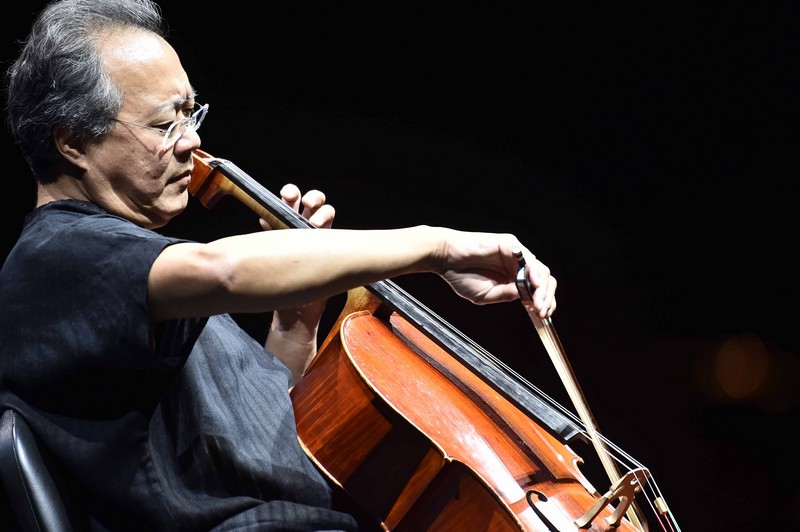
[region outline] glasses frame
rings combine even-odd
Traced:
[[[195,103],[200,107],[189,116],[173,123],[167,129],[143,125],[116,118],[112,118],[111,120],[129,125],[162,133],[164,135],[162,140],[161,149],[165,150],[171,148],[185,133],[187,129],[191,127],[195,132],[199,129],[208,111],[209,103],[202,105]],[[169,137],[175,133],[175,138],[171,141]],[[176,134],[176,128],[180,128]]]

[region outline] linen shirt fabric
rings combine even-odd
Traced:
[[[351,515],[333,510],[331,487],[299,446],[289,393],[290,374],[287,368],[227,315],[183,319],[152,325],[148,317],[147,280],[151,265],[166,246],[182,241],[138,226],[85,201],[62,200],[39,207],[27,216],[19,239],[0,270],[0,406],[18,411],[27,421],[54,459],[83,513],[76,518],[90,530],[257,530],[261,531],[354,530],[357,524]]]

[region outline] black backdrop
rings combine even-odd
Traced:
[[[559,281],[559,310],[553,320],[600,430],[649,468],[685,530],[774,530],[800,527],[800,494],[792,428],[798,423],[798,343],[794,336],[798,286],[794,265],[795,219],[790,175],[796,175],[797,121],[796,13],[791,3],[702,5],[683,1],[621,7],[511,3],[490,8],[434,7],[419,4],[271,7],[231,0],[208,12],[194,3],[164,2],[173,40],[201,100],[211,107],[201,131],[205,151],[231,160],[274,192],[285,182],[323,189],[336,209],[338,227],[365,228],[438,223],[456,228],[513,232],[552,268]],[[518,304],[476,308],[456,298],[434,276],[412,276],[397,281],[412,294],[559,401],[570,404],[529,321]],[[195,203],[165,230],[203,240],[238,231],[256,230],[254,219],[241,206],[224,202],[210,212]],[[31,177],[3,129],[7,193],[3,255],[7,253],[34,198]],[[40,2],[34,2],[19,16],[4,18],[2,62],[10,61]],[[258,317],[238,317],[256,337],[263,333]]]

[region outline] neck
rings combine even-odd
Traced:
[[[37,183],[37,197],[36,206],[38,207],[54,201],[69,199],[73,199],[83,201],[91,201],[79,186],[74,185],[75,181],[67,178],[61,178],[54,183],[45,184]]]

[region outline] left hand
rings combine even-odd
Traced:
[[[304,196],[296,185],[290,183],[283,186],[280,192],[282,200],[290,207],[310,222],[315,228],[328,228],[332,226],[335,215],[334,207],[326,203],[326,197],[324,193],[315,189],[308,191]],[[327,299],[308,303],[296,308],[276,311],[277,316],[281,323],[282,328],[291,327],[300,319],[307,327],[316,329],[318,323],[324,310]],[[271,225],[264,219],[258,221],[264,230],[272,230]]]
[[[295,184],[286,184],[280,191],[281,198],[287,205],[300,214],[312,224],[315,228],[331,228],[335,214],[335,209],[330,205],[325,203],[327,198],[324,193],[318,190],[310,190],[303,196],[300,190]],[[273,229],[265,219],[260,219],[259,221],[263,229],[268,230]]]

